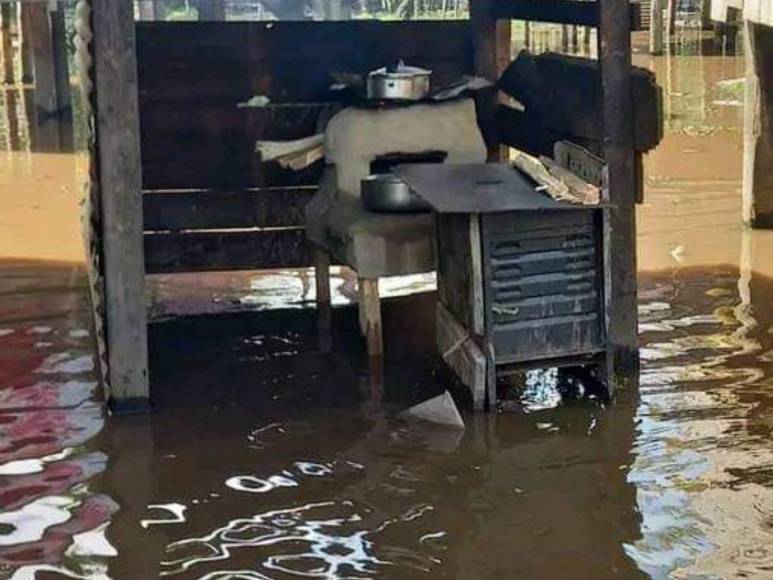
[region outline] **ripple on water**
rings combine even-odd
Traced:
[[[403,566],[430,568],[434,560],[416,550],[396,547],[377,553],[378,535],[391,526],[407,524],[422,517],[427,508],[413,510],[394,520],[379,520],[372,510],[347,500],[336,500],[304,504],[300,506],[267,511],[248,518],[237,518],[203,536],[184,539],[168,544],[162,567],[162,575],[173,575],[233,558],[237,559],[236,551],[250,550],[250,556],[258,565],[249,573],[273,577],[276,572],[299,577],[344,578],[377,575],[392,567]],[[211,578],[227,577],[227,568],[214,572]]]

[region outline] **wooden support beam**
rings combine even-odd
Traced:
[[[522,20],[561,24],[572,24],[596,27],[599,23],[599,1],[587,2],[572,0],[500,0],[493,3],[493,13],[495,18],[500,19]],[[476,0],[471,1],[471,11],[476,1]],[[631,22],[627,19],[626,24]]]
[[[367,350],[369,358],[382,358],[384,353],[383,344],[383,334],[381,313],[381,309],[377,278],[365,278],[359,277],[358,282],[360,293],[360,302],[359,307],[361,328],[367,342]]]
[[[155,21],[161,19],[161,10],[157,0],[139,0],[138,4],[139,12],[139,19],[143,21]]]
[[[115,411],[145,409],[150,396],[148,374],[147,325],[145,306],[142,195],[134,15],[132,0],[92,0],[93,54],[95,74],[95,108],[96,150],[101,206],[107,335],[109,365],[110,403]]]
[[[2,68],[3,82],[7,84],[13,84],[15,80],[14,52],[12,41],[12,29],[11,24],[13,16],[12,5],[8,3],[0,3],[0,57],[2,60]]]
[[[57,4],[56,9],[50,13],[53,56],[56,103],[56,111],[61,119],[72,119],[72,103],[70,81],[69,62],[64,9],[64,4]]]
[[[331,263],[330,254],[323,248],[317,246],[314,250],[315,281],[316,289],[316,301],[318,307],[329,307],[331,303],[330,274],[329,270]]]
[[[476,0],[470,3],[470,19],[473,37],[474,67],[475,74],[495,82],[510,60],[510,46],[511,30],[510,23],[505,21],[497,21],[494,10],[497,5],[496,0]],[[498,91],[487,91],[480,94],[477,102],[479,122],[489,150],[489,160],[494,161],[502,159],[505,154],[497,144],[495,127],[498,98]]]
[[[638,375],[638,340],[636,230],[635,200],[636,192],[636,174],[634,154],[634,107],[631,77],[631,37],[627,24],[629,16],[629,0],[600,1],[600,22],[598,48],[601,71],[603,123],[603,156],[607,165],[608,175],[606,196],[610,206],[605,215],[604,237],[606,329],[608,342],[610,346],[607,367],[611,378],[610,391]]]
[[[226,20],[225,0],[196,0],[195,5],[198,12],[198,20],[203,21],[222,21]]]
[[[21,149],[21,139],[19,117],[20,91],[13,89],[5,91],[5,105],[6,125],[8,133],[8,146],[11,151],[17,151]]]
[[[745,24],[746,82],[746,99],[744,129],[743,217],[745,222],[755,228],[773,228],[773,28],[747,20]]]
[[[33,82],[34,76],[33,47],[31,40],[32,36],[30,17],[30,3],[22,3],[19,6],[19,25],[21,33],[20,42],[21,70],[21,80],[24,84]]]
[[[651,0],[650,29],[650,54],[656,56],[663,55],[664,39],[663,6],[663,0]]]
[[[35,95],[35,106],[42,118],[57,112],[56,82],[53,39],[51,32],[51,25],[47,3],[41,2],[23,4],[26,9],[29,21],[29,29],[34,71]]]

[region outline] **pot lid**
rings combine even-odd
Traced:
[[[387,76],[393,78],[408,78],[418,76],[427,76],[432,74],[433,71],[417,67],[407,65],[400,59],[396,65],[390,65],[373,71],[369,73],[369,76]]]

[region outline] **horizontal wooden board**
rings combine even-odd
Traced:
[[[144,231],[173,231],[203,229],[236,228],[254,228],[303,226],[305,205],[317,190],[314,186],[303,188],[277,188],[258,190],[224,191],[167,191],[147,192],[143,194]]]
[[[302,138],[317,133],[321,107],[274,110],[252,109],[217,106],[196,106],[182,101],[178,103],[156,103],[143,107],[140,112],[142,145],[143,185],[145,189],[221,187],[258,187],[308,185],[316,183],[321,172],[322,162],[298,173],[282,169],[275,163],[261,163],[255,151],[257,138],[281,140]]]
[[[144,188],[280,186],[317,183],[321,164],[299,173],[281,170],[274,163],[261,164],[253,151],[256,139],[286,140],[309,136],[324,129],[325,122],[334,112],[329,103],[339,98],[329,90],[333,73],[364,73],[398,59],[433,70],[432,82],[443,85],[473,71],[472,39],[467,21],[378,22],[372,21],[341,22],[137,22],[138,67]],[[262,110],[236,107],[256,95],[266,95],[272,103]]]
[[[144,237],[146,274],[183,272],[230,270],[252,270],[288,267],[306,267],[311,264],[310,253],[303,227],[275,230],[222,232],[161,233],[146,233]]]
[[[330,100],[331,73],[364,73],[401,58],[412,64],[434,70],[433,81],[439,83],[455,79],[460,72],[472,70],[472,43],[468,23],[464,21],[413,21],[403,22],[348,21],[334,22],[137,22],[138,62],[140,101],[144,103],[161,100],[210,102],[233,105],[256,94],[268,95],[273,102]]]
[[[548,23],[571,24],[594,27],[598,26],[599,20],[598,2],[593,2],[569,0],[498,0],[494,5],[494,12],[497,18],[504,19],[535,21]]]
[[[594,1],[582,0],[499,0],[494,5],[495,18],[502,19],[520,20],[550,23],[598,27],[599,23],[599,0]],[[630,5],[630,26],[632,31],[643,30],[643,17],[641,5],[633,1]]]

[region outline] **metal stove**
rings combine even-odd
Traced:
[[[397,174],[435,210],[438,265],[438,345],[444,359],[471,389],[476,408],[496,406],[496,377],[498,372],[533,367],[604,365],[606,349],[603,290],[603,208],[558,202],[538,191],[530,181],[507,164],[474,164],[470,165],[414,165],[398,167]]]

